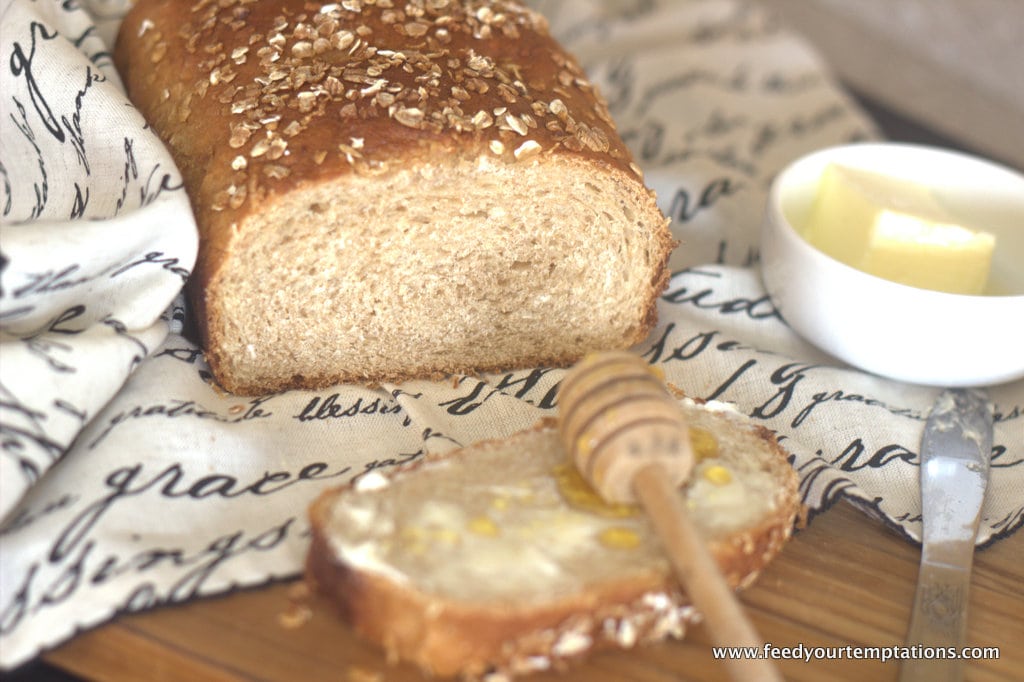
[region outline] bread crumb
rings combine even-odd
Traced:
[[[347,670],[346,679],[347,682],[382,682],[384,676],[379,672],[356,666],[350,666]]]
[[[283,628],[291,630],[299,628],[311,619],[312,615],[312,611],[310,607],[303,603],[291,603],[287,609],[278,615],[278,624]]]
[[[797,530],[801,530],[807,527],[809,520],[810,507],[802,503],[799,508],[793,525]]]
[[[312,618],[312,609],[307,603],[311,593],[310,587],[307,583],[300,581],[290,587],[286,594],[288,604],[285,610],[278,615],[278,624],[283,628],[291,630],[299,628]]]

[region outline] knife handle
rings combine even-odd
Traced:
[[[924,561],[921,565],[908,634],[906,640],[907,645],[947,649],[946,654],[951,654],[957,658],[915,658],[905,660],[901,667],[900,682],[954,682],[962,679],[963,663],[959,656],[960,650],[966,639],[966,621],[969,591],[969,572],[960,567],[937,565]],[[941,655],[938,651],[932,650],[933,656]]]

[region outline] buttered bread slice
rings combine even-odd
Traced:
[[[686,624],[700,618],[676,582],[653,529],[638,507],[607,504],[585,483],[565,457],[555,425],[546,423],[505,440],[484,442],[441,457],[430,458],[392,476],[367,475],[348,487],[325,493],[310,509],[314,533],[308,564],[309,581],[339,605],[343,615],[361,636],[384,647],[390,658],[413,661],[430,674],[478,678],[491,673],[513,675],[557,667],[596,648],[632,646],[684,634]],[[796,475],[770,432],[721,404],[707,406],[684,400],[698,460],[690,480],[680,489],[692,518],[705,536],[728,582],[735,587],[748,586],[788,538],[799,506]]]

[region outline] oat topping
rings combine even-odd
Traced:
[[[153,62],[164,59],[170,42],[160,29],[174,33],[201,71],[193,86],[175,89],[178,120],[187,120],[199,101],[215,101],[228,116],[228,145],[239,153],[229,156],[232,186],[217,194],[217,206],[240,205],[246,195],[237,187],[257,188],[288,177],[294,164],[310,158],[316,166],[338,158],[358,172],[383,172],[397,133],[377,133],[366,127],[376,119],[388,119],[438,139],[467,135],[509,163],[521,162],[555,150],[623,156],[610,142],[611,120],[604,103],[571,112],[569,104],[594,91],[576,62],[552,47],[548,53],[556,64],[537,71],[532,60],[544,60],[549,55],[517,53],[515,40],[525,32],[548,32],[544,18],[513,0],[349,0],[331,3],[291,2],[268,11],[256,0],[199,0],[192,5],[190,20],[177,27],[159,27],[146,18],[138,28]],[[288,143],[320,119],[332,120],[343,140],[304,141],[299,153],[292,153]]]
[[[538,155],[542,150],[540,144],[532,140],[527,140],[514,150],[514,155],[517,160],[523,160]]]
[[[579,654],[589,649],[592,644],[592,639],[588,633],[570,630],[561,635],[552,648],[552,653],[557,656],[562,657],[568,657]]]

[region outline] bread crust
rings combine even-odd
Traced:
[[[311,506],[312,544],[307,557],[306,578],[313,589],[328,599],[361,637],[382,647],[390,661],[404,660],[413,662],[430,675],[457,676],[473,680],[491,671],[514,675],[541,669],[560,668],[596,649],[655,642],[670,636],[683,637],[687,625],[701,619],[669,569],[637,572],[590,590],[535,607],[461,604],[428,595],[388,577],[349,566],[332,551],[327,531],[331,507],[339,496],[354,493],[352,484],[323,493]],[[800,507],[797,478],[772,432],[760,426],[748,425],[763,442],[779,485],[774,509],[755,525],[709,542],[709,547],[728,583],[737,590],[749,586],[789,539]],[[463,450],[424,458],[389,473],[390,477],[413,472],[429,463],[460,456]],[[522,436],[522,432],[507,439],[476,443],[465,450],[498,446]],[[559,642],[583,635],[588,645],[559,649]],[[543,420],[530,431],[555,431],[553,420]]]
[[[211,368],[221,385],[231,392],[254,393],[317,387],[352,379],[370,382],[410,378],[409,374],[367,373],[356,367],[347,373],[311,371],[269,383],[250,384],[233,376],[225,352],[222,270],[246,238],[254,215],[270,211],[292,192],[357,176],[373,176],[460,159],[492,157],[506,164],[541,163],[553,157],[573,158],[594,173],[604,173],[636,186],[642,198],[636,207],[648,229],[659,232],[659,255],[635,335],[621,341],[624,348],[642,340],[655,323],[655,300],[668,283],[667,261],[674,244],[662,216],[614,125],[605,103],[574,60],[549,35],[544,18],[513,0],[389,3],[358,0],[326,6],[304,0],[139,0],[121,25],[114,56],[130,96],[169,148],[182,173],[200,231],[200,252],[188,289]],[[565,365],[577,359],[575,355],[499,359],[487,366],[429,368],[416,378],[456,371],[493,371],[539,364]]]

